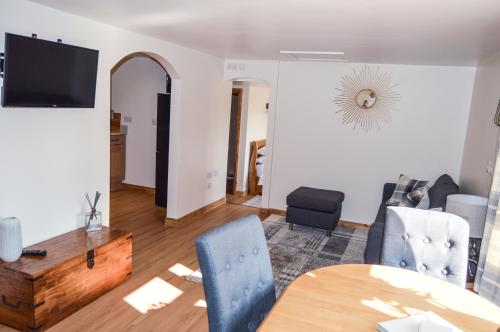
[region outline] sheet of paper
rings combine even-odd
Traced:
[[[377,325],[377,330],[381,332],[464,332],[457,328],[450,323],[434,313],[429,311],[398,319],[382,322]]]

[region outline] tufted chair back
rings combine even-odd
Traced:
[[[382,252],[381,264],[413,270],[465,287],[467,271],[468,257],[469,227],[468,223],[460,217],[448,213],[410,208],[396,207],[388,207],[387,211]]]
[[[276,297],[270,257],[265,236],[261,222],[257,216],[253,215],[229,223],[201,235],[196,241],[196,249],[201,270],[208,313],[209,330],[213,332],[238,331],[255,331],[275,302]]]

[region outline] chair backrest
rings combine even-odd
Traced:
[[[201,235],[196,241],[196,249],[201,270],[208,313],[209,330],[214,332],[237,331],[255,331],[275,302],[276,298],[271,262],[264,231],[261,222],[257,216],[252,215],[229,223]]]
[[[468,257],[469,225],[465,220],[458,216],[442,212],[399,207],[388,207],[384,232],[381,264],[391,266],[414,270],[465,287],[467,272]]]

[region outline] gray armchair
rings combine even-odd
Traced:
[[[467,271],[469,232],[469,226],[467,222],[458,216],[442,212],[399,207],[388,207],[386,217],[381,263],[385,265],[413,270],[465,287]]]

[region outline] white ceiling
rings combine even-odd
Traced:
[[[453,65],[475,65],[479,59],[490,57],[500,51],[500,0],[82,0],[32,0],[35,2],[134,31],[191,47],[225,58],[258,59],[279,59],[279,50],[308,51],[344,51],[347,59],[353,62]]]

